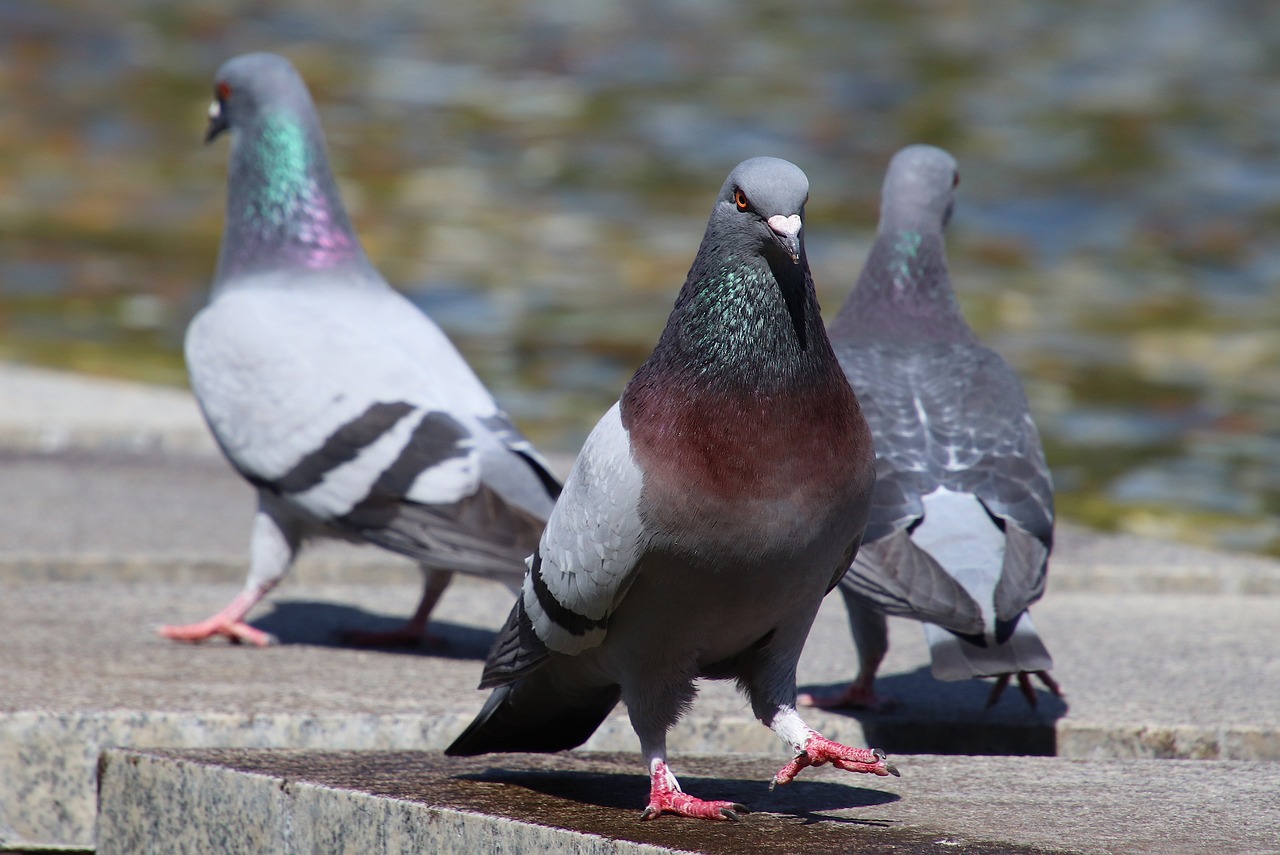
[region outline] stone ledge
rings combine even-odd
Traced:
[[[711,823],[668,817],[641,824],[637,819],[648,789],[643,765],[635,755],[586,754],[452,758],[429,752],[169,751],[110,750],[102,757],[98,849],[104,855],[155,853],[438,852],[710,853],[939,853],[1223,853],[1271,853],[1280,830],[1280,803],[1274,797],[1280,769],[1272,764],[1135,761],[1080,762],[1061,759],[921,756],[908,758],[901,779],[851,775],[826,768],[806,770],[794,784],[770,793],[765,782],[780,765],[776,756],[674,757],[672,762],[686,789],[704,797],[738,800],[755,810],[739,823]]]

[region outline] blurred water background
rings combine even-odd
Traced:
[[[953,278],[972,325],[1023,373],[1057,481],[1061,514],[1098,526],[1280,555],[1280,243],[1280,3],[1227,0],[840,2],[783,3],[772,0],[551,0],[231,2],[0,0],[0,358],[182,385],[181,333],[204,299],[221,229],[227,144],[200,145],[215,68],[234,53],[268,49],[289,55],[312,86],[347,203],[368,251],[383,272],[447,329],[506,408],[544,449],[574,450],[653,344],[696,249],[715,191],[738,160],[766,152],[796,161],[811,178],[807,246],[828,318],[851,288],[874,233],[883,168],[896,148],[915,141],[945,145],[959,158],[963,179],[949,243]]]

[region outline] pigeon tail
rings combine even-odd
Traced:
[[[542,671],[493,691],[477,717],[445,751],[448,756],[470,756],[499,752],[552,753],[578,747],[590,737],[618,703],[622,692],[618,685],[610,685],[589,690],[563,691],[551,672]]]
[[[1037,633],[1028,613],[1023,613],[1017,622],[1010,637],[999,644],[987,639],[986,646],[980,646],[933,624],[923,624],[931,655],[933,676],[939,680],[950,681],[1023,672],[1049,671],[1053,666],[1052,658]]]

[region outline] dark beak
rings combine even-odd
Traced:
[[[213,140],[229,127],[228,123],[225,117],[225,110],[220,102],[215,101],[210,107],[209,116],[209,121],[204,139],[206,144]]]

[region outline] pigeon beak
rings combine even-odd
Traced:
[[[209,120],[204,140],[206,144],[213,140],[229,127],[228,123],[225,117],[223,107],[220,101],[215,100],[210,104],[208,112]]]
[[[779,242],[790,256],[793,263],[799,263],[800,255],[800,234],[802,227],[802,220],[799,214],[793,214],[789,216],[775,215],[768,218],[767,223]]]

